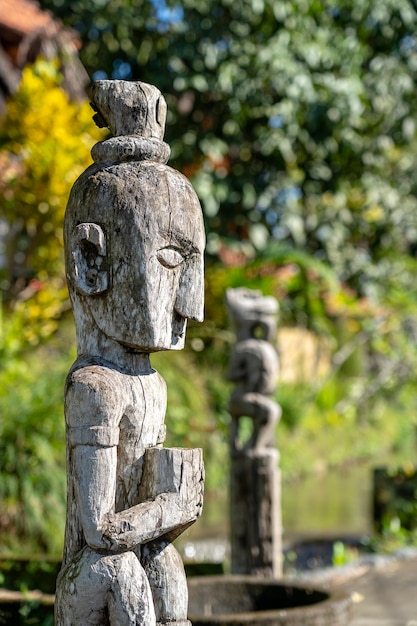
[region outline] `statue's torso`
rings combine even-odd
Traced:
[[[103,361],[89,358],[76,360],[69,374],[66,383],[66,419],[68,454],[68,504],[75,512],[78,508],[75,492],[72,449],[78,445],[87,445],[95,448],[117,446],[117,477],[114,507],[115,512],[126,509],[139,503],[138,488],[142,476],[144,452],[147,448],[162,444],[165,434],[164,420],[166,407],[166,383],[154,369],[142,374],[133,375],[126,373]],[[77,523],[78,531],[71,537],[66,537],[66,541],[71,543],[70,551],[72,555],[85,545],[81,526]]]

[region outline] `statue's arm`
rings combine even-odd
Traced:
[[[192,502],[189,499],[185,505],[178,494],[168,493],[156,495],[154,500],[141,503],[126,510],[109,517],[104,529],[103,537],[108,549],[117,551],[136,547],[149,541],[163,537],[172,541],[195,521],[199,517],[201,510],[201,496]]]
[[[200,516],[202,505],[203,478],[200,470],[192,479],[185,482],[183,488],[174,493],[160,493],[151,500],[143,502],[123,511],[115,513],[114,508],[116,483],[117,447],[99,447],[78,445],[73,450],[74,469],[77,477],[76,492],[77,502],[80,512],[82,526],[86,542],[91,548],[118,551],[134,548],[139,545],[163,536],[173,539]]]
[[[71,451],[72,461],[72,470],[75,476],[75,493],[81,524],[86,542],[92,549],[106,549],[107,547],[103,534],[106,521],[114,512],[116,485],[117,451],[117,446],[103,447],[88,445],[75,445]]]

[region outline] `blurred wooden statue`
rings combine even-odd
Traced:
[[[264,297],[261,292],[243,288],[226,290],[226,302],[236,335],[236,344],[232,351],[228,378],[236,385],[229,400],[228,408],[231,418],[230,448],[231,456],[231,485],[230,489],[231,521],[232,573],[258,575],[266,577],[278,577],[282,574],[281,555],[281,539],[280,478],[278,466],[279,455],[275,447],[275,429],[281,415],[281,407],[270,397],[276,389],[279,365],[277,351],[271,342],[275,339],[277,322],[278,302],[272,297]]]
[[[83,173],[73,186],[67,208],[64,229],[67,279],[75,318],[78,354],[66,381],[65,410],[67,437],[68,500],[64,560],[57,584],[56,626],[98,626],[151,625],[189,626],[187,586],[182,560],[171,542],[201,515],[204,473],[201,450],[162,448],[165,436],[166,384],[150,364],[150,353],[162,350],[178,350],[184,347],[187,319],[203,320],[203,255],[205,240],[202,212],[196,194],[185,177],[165,164],[171,151],[163,141],[166,112],[165,100],[156,88],[145,83],[108,80],[94,83],[92,100],[97,125],[110,127],[113,137],[94,146],[92,153],[95,163]]]

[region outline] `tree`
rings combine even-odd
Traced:
[[[299,287],[287,295],[286,311],[303,314],[304,322],[316,329],[323,328],[323,315],[334,322],[339,348],[345,320],[358,338],[365,323],[367,344],[374,357],[370,377],[390,363],[387,376],[399,383],[413,371],[414,351],[400,364],[405,345],[410,346],[415,333],[412,313],[417,301],[414,283],[417,243],[417,206],[415,176],[417,148],[416,135],[417,102],[415,86],[417,69],[416,6],[408,0],[280,0],[208,0],[167,0],[118,0],[109,4],[97,0],[42,0],[42,4],[51,8],[68,24],[79,29],[84,44],[80,54],[91,76],[140,79],[157,84],[168,98],[170,115],[167,138],[172,148],[172,163],[190,176],[202,201],[207,223],[209,254],[225,259],[227,250],[237,249],[244,260],[264,248],[268,259],[273,255],[277,277],[280,267],[293,264],[294,252],[303,251],[313,266],[308,273],[305,260],[297,266]],[[340,283],[338,291],[342,298],[326,297],[327,290],[316,289],[319,306],[313,306],[307,292],[314,282],[314,262],[330,265]],[[275,243],[288,252],[287,261],[270,245]]]
[[[168,97],[170,112],[168,138],[173,150],[173,163],[192,176],[206,213],[210,251],[218,252],[221,239],[249,242],[258,250],[271,240],[288,242],[332,263],[351,285],[365,294],[376,275],[385,280],[384,259],[391,249],[414,249],[417,239],[415,187],[411,175],[415,168],[415,144],[417,45],[415,38],[417,13],[408,0],[341,0],[304,1],[244,0],[238,3],[227,0],[186,0],[180,4],[143,0],[120,0],[116,2],[43,0],[42,5],[50,7],[70,25],[79,29],[84,44],[80,55],[91,75],[138,79],[156,83]]]

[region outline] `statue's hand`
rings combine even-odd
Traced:
[[[197,466],[185,461],[182,467],[183,468],[179,493],[179,506],[182,508],[181,523],[191,523],[197,520],[201,515],[203,503],[204,483],[204,469],[202,465]]]
[[[163,453],[159,459],[166,468],[160,467],[156,475],[164,477],[164,485],[157,479],[153,489],[165,489],[155,497],[162,507],[163,522],[162,526],[171,530],[166,535],[171,539],[176,537],[199,518],[202,512],[204,487],[204,468],[200,450],[162,449]]]
[[[102,536],[106,548],[112,551],[126,550],[154,539],[164,537],[172,541],[201,516],[203,501],[204,471],[201,449],[149,448],[146,453],[143,475],[138,495],[140,503],[126,510],[108,515],[103,521]]]

